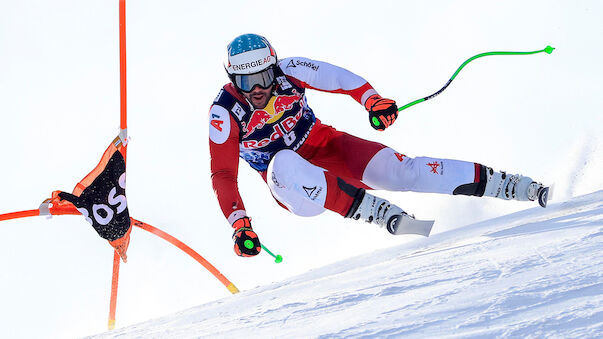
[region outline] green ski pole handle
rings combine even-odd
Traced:
[[[411,102],[405,105],[398,108],[398,112],[399,112],[410,107],[433,98],[443,92],[450,84],[456,77],[461,70],[470,62],[478,58],[486,56],[495,55],[527,55],[545,52],[546,54],[551,54],[555,48],[547,45],[545,49],[535,51],[525,52],[489,52],[478,54],[468,59],[457,69],[453,75],[448,81],[441,89],[434,93],[430,95],[420,99]],[[379,121],[375,119],[378,127]]]
[[[261,243],[261,247],[269,254],[273,257],[275,258],[275,262],[278,263],[282,262],[282,256],[280,255],[275,255],[270,251],[262,244]],[[249,249],[253,248],[254,246],[254,244],[252,240],[247,240],[244,242],[244,246]]]
[[[251,249],[255,246],[254,245],[253,241],[248,239],[244,241],[244,245],[247,249]]]

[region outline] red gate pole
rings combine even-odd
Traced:
[[[113,330],[115,327],[115,317],[117,296],[118,282],[119,278],[120,258],[119,254],[115,251],[114,251],[112,280],[111,291],[110,307],[108,325],[108,330]]]
[[[31,210],[15,212],[3,214],[0,214],[0,221],[22,218],[35,216],[39,216],[40,214],[39,208],[35,210]]]
[[[126,73],[126,43],[125,0],[119,0],[119,41],[120,63],[120,132],[119,134],[123,144],[124,150],[122,153],[126,161],[127,139],[127,126]],[[115,328],[115,318],[118,286],[120,262],[120,258],[116,250],[114,251],[112,280],[110,302],[110,306],[108,324],[108,329],[111,330]]]
[[[203,266],[213,275],[233,294],[239,293],[238,288],[223,275],[211,264],[204,258],[188,246],[176,238],[165,232],[153,226],[135,219],[131,217],[132,225],[143,229],[169,242],[183,251]]]

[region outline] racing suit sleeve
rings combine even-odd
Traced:
[[[301,57],[292,57],[279,60],[279,65],[285,74],[298,80],[304,88],[308,88],[333,93],[341,93],[349,95],[355,100],[364,106],[367,99],[372,95],[377,93],[369,83],[363,78],[343,68],[324,62],[309,59]]]
[[[211,176],[213,189],[223,213],[231,225],[238,219],[247,215],[241,198],[239,192],[237,179],[238,175],[239,153],[239,129],[238,125],[234,119],[226,109],[218,105],[213,105],[209,113],[210,129],[209,133],[210,139]]]

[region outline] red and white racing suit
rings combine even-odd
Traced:
[[[211,175],[213,187],[223,213],[230,223],[247,215],[238,190],[238,157],[242,158],[261,174],[276,199],[293,213],[304,216],[316,215],[327,209],[347,217],[361,189],[381,189],[397,191],[413,191],[452,194],[479,195],[485,184],[484,166],[470,162],[424,157],[410,158],[382,144],[362,139],[322,124],[307,104],[304,90],[313,89],[327,92],[347,94],[363,106],[368,97],[377,93],[365,79],[342,68],[323,62],[297,57],[280,60],[275,72],[276,84],[272,97],[264,109],[255,109],[230,83],[224,86],[214,101],[209,113],[210,133]]]

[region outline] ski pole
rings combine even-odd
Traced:
[[[279,263],[282,262],[283,259],[281,255],[279,254],[275,255],[270,251],[262,244],[261,247],[269,254],[273,257],[275,258],[275,263]]]
[[[263,249],[269,254],[273,257],[275,258],[275,262],[278,263],[282,262],[282,257],[279,253],[279,255],[275,255],[262,244],[261,245],[262,249]],[[253,248],[254,246],[253,241],[249,240],[247,240],[244,242],[244,246],[249,249]]]
[[[495,55],[526,55],[540,53],[544,52],[548,54],[551,54],[555,48],[547,45],[545,49],[535,51],[525,52],[507,52],[503,51],[499,52],[489,52],[478,54],[472,57],[467,60],[457,69],[453,75],[448,81],[441,89],[434,93],[430,95],[420,99],[411,102],[399,108],[398,111],[401,111],[412,106],[425,101],[429,100],[438,95],[446,89],[455,78],[462,69],[470,62],[478,58],[486,56]]]

